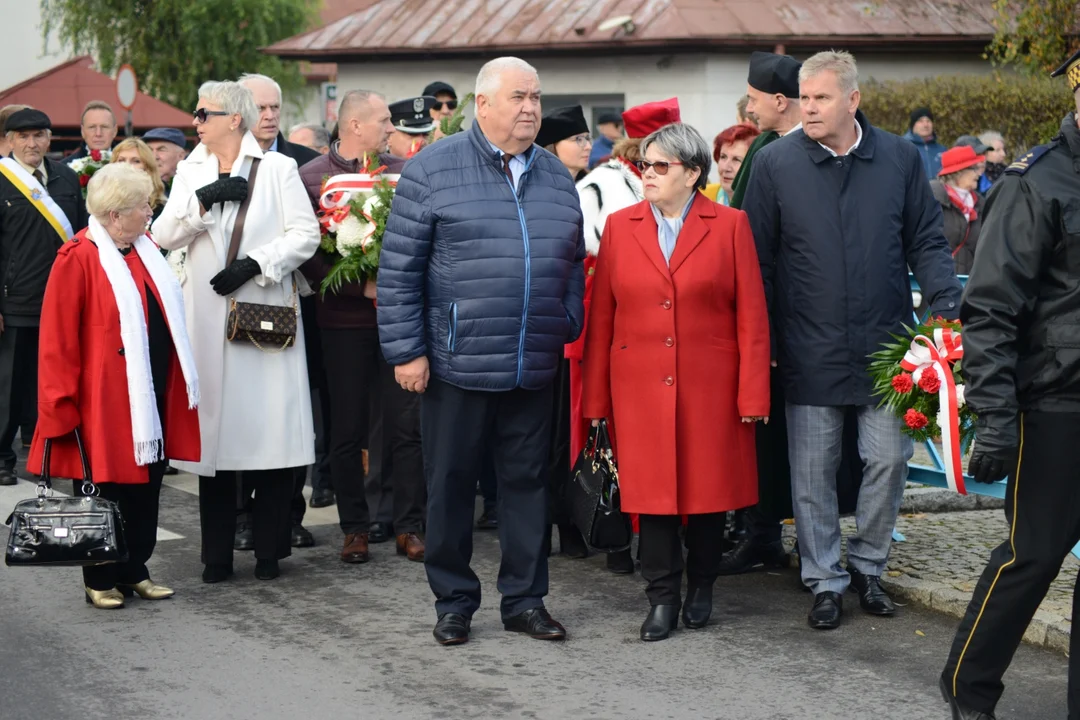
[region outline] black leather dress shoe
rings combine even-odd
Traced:
[[[391,539],[392,535],[392,530],[388,525],[380,522],[375,522],[370,525],[368,536],[368,542],[373,544],[384,543]]]
[[[839,627],[842,614],[842,597],[840,593],[829,591],[825,591],[815,595],[813,607],[808,617],[808,623],[811,628],[818,629],[835,629]]]
[[[319,508],[328,507],[334,505],[336,501],[335,494],[333,490],[326,488],[313,489],[311,498],[308,505],[312,508]]]
[[[963,704],[958,698],[953,696],[948,687],[945,678],[940,678],[939,685],[943,697],[950,707],[952,720],[996,720],[993,713],[987,713],[972,709]]]
[[[0,468],[0,486],[12,486],[16,485],[18,481],[15,473],[13,470],[5,468]]]
[[[689,629],[697,629],[705,627],[711,615],[712,607],[713,585],[701,587],[689,586],[686,600],[683,606],[682,617],[684,626]]]
[[[315,540],[311,532],[299,524],[294,524],[291,530],[291,545],[295,548],[303,548],[315,546]]]
[[[509,618],[503,620],[505,630],[524,633],[535,639],[550,640],[564,640],[566,636],[565,628],[551,617],[545,608],[534,608]]]
[[[254,536],[253,529],[250,523],[239,521],[237,523],[234,539],[234,550],[239,551],[249,551],[254,550]]]
[[[223,564],[207,564],[204,568],[202,579],[204,583],[212,584],[227,580],[233,573],[233,568],[231,564],[227,565]]]
[[[642,625],[640,632],[641,640],[648,642],[666,640],[677,627],[679,615],[679,605],[654,605]]]
[[[848,571],[851,577],[849,589],[859,595],[861,608],[867,613],[879,616],[891,616],[896,613],[897,607],[880,584],[880,578],[876,576],[865,575],[854,569],[849,567]]]
[[[483,512],[476,524],[477,528],[483,530],[494,530],[498,529],[498,519],[497,510],[493,509],[492,510]]]
[[[454,613],[445,613],[439,617],[433,632],[434,637],[439,644],[446,646],[462,644],[468,642],[471,624],[471,619],[463,615]]]
[[[718,575],[729,575],[742,574],[757,569],[786,567],[788,563],[787,554],[781,542],[761,543],[750,537],[743,537],[732,550],[724,555],[718,567]]]
[[[633,574],[635,570],[635,564],[630,548],[621,552],[607,554],[606,567],[611,573],[624,575]]]

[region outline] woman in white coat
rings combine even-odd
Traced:
[[[231,576],[236,513],[237,471],[256,489],[253,519],[257,579],[271,579],[279,575],[278,560],[290,555],[290,501],[293,494],[293,468],[314,463],[314,437],[302,323],[298,313],[295,345],[279,353],[264,352],[254,345],[226,340],[226,323],[231,297],[241,302],[296,307],[298,291],[309,291],[296,269],[313,255],[319,243],[319,228],[294,160],[279,153],[264,153],[249,130],[258,122],[258,111],[250,91],[233,82],[207,82],[200,87],[195,123],[201,144],[179,165],[165,209],[151,227],[155,242],[178,257],[189,332],[203,389],[199,413],[203,456],[198,463],[175,463],[181,469],[199,475],[203,582],[219,582]],[[226,267],[226,257],[238,208],[249,191],[247,178],[254,158],[261,159],[235,262]]]

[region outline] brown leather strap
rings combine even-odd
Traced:
[[[237,257],[244,225],[253,192],[253,188],[261,158],[253,158],[247,181],[247,195],[241,203],[235,219],[225,265],[227,267],[233,263]]]

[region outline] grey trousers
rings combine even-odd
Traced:
[[[849,573],[841,566],[841,530],[836,485],[837,470],[841,460],[845,407],[804,406],[787,403],[786,413],[794,511],[798,531],[802,580],[815,594],[827,591],[845,593],[850,581]],[[907,464],[913,454],[913,443],[901,430],[900,421],[887,409],[869,405],[857,407],[859,453],[866,466],[856,508],[857,532],[848,538],[848,565],[863,574],[879,576],[884,572],[907,477]]]

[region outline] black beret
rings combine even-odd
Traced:
[[[437,81],[431,83],[425,87],[422,93],[423,96],[436,96],[439,94],[448,94],[456,99],[457,95],[453,87],[445,82]]]
[[[748,77],[748,84],[756,90],[772,95],[781,94],[788,98],[799,98],[799,84],[798,75],[802,64],[789,56],[757,51],[751,54]]]
[[[553,109],[544,114],[536,140],[536,144],[545,147],[580,134],[590,132],[581,106],[570,106]]]
[[[1057,77],[1065,74],[1069,83],[1070,89],[1074,91],[1080,88],[1080,50],[1078,50],[1067,60],[1051,74],[1051,77]]]
[[[410,134],[426,134],[434,128],[434,121],[430,114],[430,110],[437,101],[435,97],[429,96],[421,96],[419,97],[402,99],[389,105],[392,123],[397,130]]]
[[[43,112],[39,110],[31,108],[26,108],[11,114],[6,121],[4,129],[7,132],[33,130],[51,130],[51,122],[48,116]]]

